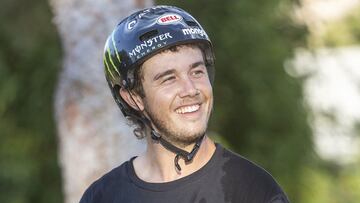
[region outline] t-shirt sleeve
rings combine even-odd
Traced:
[[[281,194],[278,194],[271,198],[269,202],[267,203],[290,203],[288,199],[285,194],[279,193]]]
[[[94,203],[99,201],[97,200],[101,195],[101,193],[99,191],[99,186],[98,181],[96,181],[86,190],[81,198],[79,203]]]
[[[79,203],[89,203],[93,202],[92,200],[93,198],[92,199],[93,194],[92,196],[92,190],[90,186],[85,192],[81,198]]]
[[[81,198],[79,203],[88,203],[92,202],[91,199],[92,199],[91,196],[91,192],[90,194],[89,189],[87,189]]]

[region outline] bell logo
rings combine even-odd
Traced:
[[[158,20],[157,21],[158,24],[163,25],[171,24],[177,22],[181,20],[183,18],[180,15],[176,14],[167,14],[160,16]]]

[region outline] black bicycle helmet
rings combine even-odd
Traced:
[[[160,51],[175,45],[194,43],[201,43],[204,47],[204,51],[205,60],[211,83],[214,78],[214,56],[210,39],[205,31],[195,18],[185,11],[179,8],[172,6],[155,6],[137,12],[122,20],[115,28],[107,40],[104,49],[104,61],[105,75],[114,98],[125,116],[134,115],[134,110],[120,97],[119,92],[120,86],[130,90],[134,85],[134,70],[140,66],[143,62]]]

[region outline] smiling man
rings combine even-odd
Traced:
[[[95,182],[87,189],[80,202],[85,203],[121,203],[166,203],[173,202],[186,203],[190,202],[213,203],[237,202],[250,203],[288,203],[286,196],[278,184],[265,170],[244,158],[224,148],[219,144],[215,144],[206,134],[208,121],[212,111],[213,103],[214,57],[211,42],[203,28],[190,14],[179,8],[168,6],[157,6],[134,13],[119,23],[109,37],[105,46],[104,62],[106,78],[115,100],[125,117],[134,123],[135,127],[134,134],[139,138],[147,139],[147,148],[145,153],[133,158],[114,169]]]

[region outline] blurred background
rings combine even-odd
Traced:
[[[168,4],[178,6],[188,11],[198,19],[213,41],[216,57],[215,105],[209,133],[214,139],[264,167],[279,181],[293,203],[360,203],[360,11],[360,0],[274,0],[252,1],[248,0],[232,1],[204,0],[192,1],[158,0],[153,4]],[[59,139],[54,110],[54,98],[66,51],[54,21],[54,12],[47,0],[2,0],[0,10],[0,193],[0,202],[8,203],[47,202],[63,202],[66,198],[59,157]],[[142,1],[135,1],[140,8]]]

